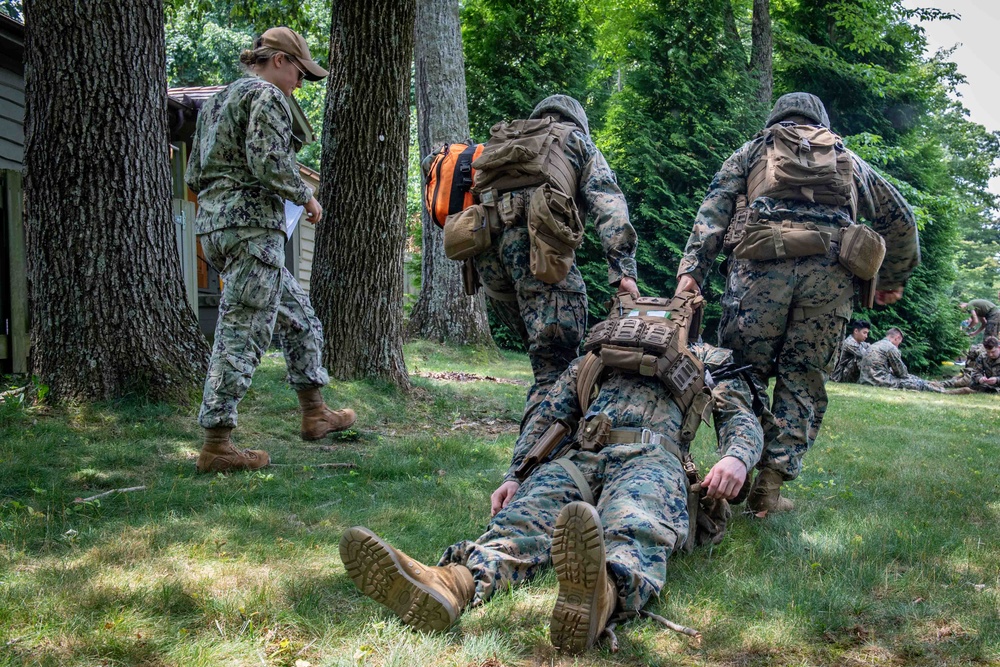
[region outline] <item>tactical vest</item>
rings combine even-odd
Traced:
[[[764,155],[751,167],[747,182],[747,199],[749,204],[761,197],[809,202],[848,208],[852,221],[856,219],[858,194],[854,179],[854,164],[850,153],[844,146],[840,137],[826,128],[810,125],[778,125],[764,129],[758,136],[764,136]]]
[[[700,422],[706,419],[712,403],[710,390],[705,386],[705,365],[688,349],[689,333],[699,331],[703,296],[692,293],[685,293],[672,298],[642,297],[634,300],[628,295],[619,295],[620,302],[609,318],[592,329],[584,344],[585,356],[579,368],[577,387],[581,408],[585,412],[598,391],[603,373],[611,368],[648,377],[656,377],[669,391],[684,414],[680,436],[681,441],[687,443],[693,440]]]
[[[569,136],[577,128],[573,124],[557,122],[550,118],[500,122],[491,128],[491,137],[485,145],[482,153],[471,165],[476,171],[473,191],[486,204],[490,197],[483,194],[493,191],[493,197],[512,191],[537,186],[548,183],[554,188],[571,197],[577,193],[577,177],[576,172],[566,155],[565,149]]]

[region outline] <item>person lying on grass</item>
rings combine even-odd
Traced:
[[[729,504],[747,485],[748,472],[758,462],[764,441],[750,384],[732,362],[732,352],[699,343],[688,345],[688,335],[696,339],[702,297],[689,293],[666,299],[620,295],[609,319],[593,328],[585,344],[586,355],[574,360],[530,418],[516,444],[509,470],[491,498],[493,517],[485,533],[476,540],[459,542],[446,549],[437,567],[416,562],[365,527],[352,527],[343,534],[339,551],[348,574],[362,593],[387,607],[405,623],[420,631],[443,631],[452,625],[466,607],[486,603],[498,589],[527,581],[550,563],[555,567],[559,590],[550,625],[551,642],[563,652],[579,653],[593,646],[610,621],[637,615],[665,586],[667,560],[675,550],[721,539],[730,513]],[[722,457],[700,482],[688,450],[698,425],[712,411]]]

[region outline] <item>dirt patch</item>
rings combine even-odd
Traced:
[[[458,382],[473,382],[478,381],[517,386],[528,386],[528,382],[504,378],[500,378],[472,373],[449,371],[443,372],[424,372],[414,373],[415,376],[438,380]]]

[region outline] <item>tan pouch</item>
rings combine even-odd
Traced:
[[[583,242],[583,225],[574,198],[559,191],[547,183],[535,189],[531,196],[528,211],[528,228],[530,243],[530,270],[535,277],[548,284],[558,283],[567,276],[575,260],[575,250]]]
[[[885,242],[882,236],[866,225],[862,224],[855,224],[842,229],[838,261],[855,276],[864,281],[872,280],[877,275],[886,253]]]
[[[744,260],[766,260],[783,259],[825,254],[828,250],[833,233],[833,229],[822,229],[815,225],[784,222],[779,224],[751,223],[746,224],[743,238],[735,248],[733,253],[736,258]]]
[[[444,230],[444,248],[446,256],[450,259],[457,261],[461,261],[475,257],[486,251],[491,246],[491,236],[485,210],[482,205],[476,204],[458,213],[450,215],[446,218]]]

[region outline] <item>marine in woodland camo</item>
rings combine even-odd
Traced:
[[[237,425],[237,406],[251,384],[251,378],[274,334],[281,344],[287,364],[289,384],[296,390],[325,385],[330,381],[321,359],[324,332],[306,294],[284,267],[285,224],[284,199],[305,205],[313,194],[299,176],[292,136],[291,114],[285,96],[277,87],[254,76],[234,82],[207,101],[200,112],[186,174],[187,185],[200,194],[196,228],[207,260],[219,271],[223,284],[214,343],[198,421],[204,429]]]
[[[557,515],[568,503],[585,499],[567,470],[553,460],[565,455],[577,466],[591,487],[604,530],[608,566],[619,594],[618,610],[633,611],[641,609],[665,584],[667,559],[685,543],[689,530],[686,477],[677,458],[657,444],[611,444],[596,452],[582,451],[569,439],[561,452],[557,450],[524,481],[511,502],[494,517],[484,534],[476,540],[459,542],[446,550],[439,564],[458,563],[471,569],[477,587],[473,605],[487,601],[498,589],[528,580],[549,563],[552,533]],[[679,435],[683,414],[659,379],[611,370],[584,414],[577,393],[578,360],[562,374],[530,418],[517,442],[505,481],[514,480],[514,472],[541,435],[558,419],[575,425],[602,413],[611,419],[611,428],[648,428],[683,448]],[[749,385],[738,377],[720,382],[714,390],[714,419],[721,455],[736,457],[750,470],[758,460],[763,442],[761,428],[753,413]],[[711,372],[731,360],[731,352],[706,345],[696,345],[691,348]]]
[[[857,341],[850,333],[841,343],[836,367],[829,378],[834,381],[844,383],[857,383],[860,376],[860,370],[859,365],[861,360],[870,348],[870,343]]]
[[[539,403],[548,389],[576,356],[586,327],[587,297],[584,282],[575,263],[565,279],[555,284],[547,284],[534,277],[530,270],[530,253],[526,223],[506,229],[487,251],[474,259],[482,282],[500,319],[522,338],[531,360],[535,383],[529,391],[525,411],[526,416]],[[566,143],[566,155],[577,176],[578,187],[575,196],[582,206],[581,215],[590,214],[607,260],[609,284],[616,286],[625,277],[637,278],[635,255],[637,236],[629,220],[627,205],[612,170],[589,136],[589,128],[584,110],[576,100],[563,94],[544,99],[528,118],[537,118],[548,112],[557,112],[577,126]]]
[[[942,388],[939,384],[931,382],[910,374],[905,364],[902,360],[898,347],[887,337],[873,344],[860,364],[860,383],[867,385],[916,391],[942,392]]]
[[[760,390],[764,392],[769,377],[776,377],[770,410],[764,413],[765,449],[758,467],[775,469],[785,480],[795,478],[801,470],[802,457],[816,437],[828,403],[824,384],[851,312],[852,276],[837,260],[839,245],[835,240],[825,255],[773,260],[738,260],[732,257],[719,328],[719,344],[732,349],[742,363],[751,364]],[[920,259],[915,216],[898,191],[865,162],[854,154],[854,179],[858,192],[858,212],[886,241],[886,256],[878,275],[878,290],[892,290],[903,286]],[[746,143],[725,161],[713,180],[699,210],[678,269],[678,278],[688,275],[701,285],[721,250],[738,195],[746,195],[749,171],[765,153],[764,138],[759,136]],[[811,223],[839,227],[853,224],[848,209],[807,202],[760,197],[749,204],[759,221]],[[818,125],[830,126],[822,101],[806,93],[793,93],[779,98],[768,120],[768,126],[794,115]]]

